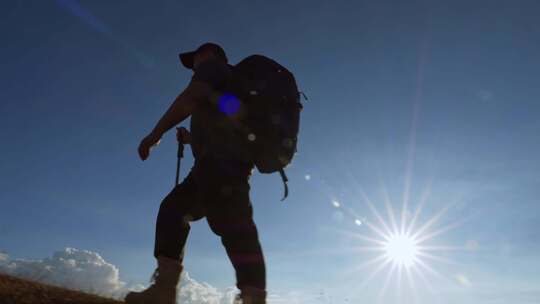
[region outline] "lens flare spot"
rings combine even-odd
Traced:
[[[228,93],[223,93],[225,94],[221,95],[218,101],[218,107],[221,112],[229,116],[235,115],[239,110],[240,108],[240,102],[236,96],[232,94]]]
[[[470,281],[466,275],[462,274],[457,274],[455,277],[456,281],[463,286],[468,287],[470,287],[472,285]]]

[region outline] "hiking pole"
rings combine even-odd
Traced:
[[[178,143],[177,158],[176,175],[175,186],[179,184],[180,164],[182,156],[183,158],[184,146],[181,136],[179,136],[181,128],[177,128],[177,139]]]

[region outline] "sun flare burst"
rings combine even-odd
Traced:
[[[381,213],[363,191],[359,191],[371,213],[371,217],[360,217],[351,209],[336,200],[334,206],[356,217],[356,226],[368,228],[358,231],[341,231],[347,236],[361,241],[360,246],[353,246],[353,251],[366,253],[373,252],[375,256],[350,270],[350,274],[361,272],[365,274],[364,278],[359,287],[363,288],[378,275],[382,276],[379,293],[379,298],[385,297],[391,289],[403,300],[402,293],[407,286],[412,296],[416,296],[417,290],[424,290],[433,291],[432,277],[445,279],[437,270],[432,267],[431,263],[456,263],[444,257],[443,253],[460,249],[460,247],[434,245],[433,241],[440,245],[441,240],[435,240],[441,235],[458,226],[457,222],[441,225],[440,220],[449,208],[450,204],[424,220],[421,214],[425,203],[428,199],[430,191],[429,186],[419,200],[414,212],[409,212],[409,203],[405,200],[399,213],[395,212],[387,193],[383,187],[384,197],[383,203],[387,214]],[[368,267],[372,271],[365,271]],[[419,288],[420,283],[424,288]],[[395,288],[390,288],[392,284]]]
[[[384,250],[386,258],[396,265],[399,266],[409,267],[413,266],[418,258],[419,254],[419,248],[416,239],[410,235],[401,233],[397,233],[389,236],[384,245]]]

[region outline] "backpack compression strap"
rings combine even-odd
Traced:
[[[280,200],[283,201],[287,198],[288,194],[288,187],[287,183],[288,179],[283,169],[280,169],[279,172],[282,179],[282,180],[284,187],[284,197]]]

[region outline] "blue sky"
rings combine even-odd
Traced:
[[[0,249],[20,258],[44,258],[59,248],[72,247],[94,251],[119,268],[123,281],[146,283],[154,265],[152,254],[155,218],[161,200],[174,185],[175,143],[173,134],[167,134],[146,163],[139,160],[136,151],[138,143],[192,77],[189,70],[181,68],[176,55],[211,40],[223,45],[232,64],[255,52],[272,57],[294,72],[300,87],[308,97],[302,115],[299,152],[288,171],[291,193],[285,204],[279,202],[282,190],[279,175],[253,175],[251,196],[268,267],[268,283],[271,293],[300,298],[300,303],[395,303],[397,280],[391,279],[381,298],[379,294],[387,274],[385,269],[366,282],[376,266],[355,269],[378,253],[353,249],[367,244],[354,235],[377,236],[365,223],[378,223],[365,198],[389,221],[385,205],[385,190],[397,214],[405,201],[412,214],[427,189],[429,193],[417,222],[426,223],[443,208],[448,208],[428,230],[450,228],[428,240],[434,245],[452,248],[435,252],[439,258],[424,259],[437,274],[423,270],[429,288],[418,275],[414,288],[402,285],[404,303],[433,303],[433,299],[444,299],[451,303],[539,303],[540,239],[539,175],[540,131],[540,23],[537,19],[540,7],[536,1],[274,1],[156,1],[36,1],[7,0],[0,4],[2,44],[0,51],[0,138],[3,144],[0,165]],[[194,222],[185,264],[191,276],[221,289],[233,285],[233,272],[218,238],[211,233],[205,221]],[[193,162],[189,152],[182,164],[183,177]]]

